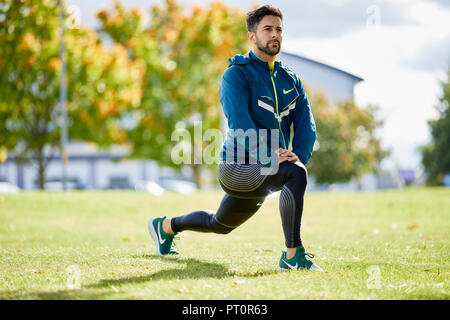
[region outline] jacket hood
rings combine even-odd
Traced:
[[[246,53],[243,55],[238,54],[228,59],[229,63],[229,67],[233,65],[243,65],[248,64],[254,61],[257,62],[270,71],[270,67],[268,63],[261,60],[250,50],[250,51]],[[285,67],[280,60],[276,59],[275,61],[274,70],[276,70],[280,67],[282,67],[286,69]]]
[[[252,60],[248,51],[246,54],[242,55],[238,54],[228,59],[229,63],[229,66],[234,65],[242,65],[250,63]]]

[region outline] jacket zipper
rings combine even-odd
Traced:
[[[276,110],[277,118],[284,145],[284,149],[288,149],[286,148],[286,144],[283,132],[281,128],[281,120],[282,122],[280,115],[279,116],[278,103],[276,87],[273,77],[273,73],[271,70],[270,75],[273,86],[275,97]]]

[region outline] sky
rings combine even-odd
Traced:
[[[355,101],[361,108],[373,103],[381,107],[377,117],[385,122],[377,133],[382,142],[382,147],[391,150],[391,158],[383,162],[385,167],[420,170],[421,166],[421,158],[418,147],[430,141],[430,133],[427,121],[436,118],[438,114],[435,108],[441,94],[440,81],[445,80],[447,70],[450,66],[450,0],[304,0],[298,1],[286,0],[268,1],[244,0],[226,0],[225,4],[247,11],[257,5],[270,4],[280,9],[283,13],[283,37],[282,50],[302,55],[354,74],[365,80],[355,86]],[[99,26],[94,14],[100,9],[112,7],[112,0],[67,0],[68,4],[78,6],[81,23],[94,27]],[[148,15],[151,5],[162,5],[164,0],[128,0],[122,2],[127,8],[138,7]],[[192,5],[207,6],[213,0],[179,0],[187,11]]]

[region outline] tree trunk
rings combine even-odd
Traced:
[[[38,166],[38,177],[39,189],[44,190],[45,188],[45,166],[44,162],[43,149],[40,149],[35,153]]]
[[[191,167],[193,169],[194,181],[199,189],[200,189],[202,185],[201,176],[201,165],[196,164],[192,164]]]

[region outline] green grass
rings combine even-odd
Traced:
[[[284,241],[278,209],[278,197],[267,199],[257,214],[239,228],[227,235],[187,232],[181,233],[177,246],[183,255],[175,257],[158,257],[147,229],[147,220],[151,217],[165,215],[176,216],[199,209],[216,210],[223,194],[219,191],[203,192],[187,196],[170,193],[158,197],[136,192],[71,192],[67,193],[33,192],[0,196],[0,299],[449,299],[449,269],[450,189],[432,188],[366,193],[307,193],[303,217],[302,238],[307,251],[316,254],[314,261],[328,272],[322,273],[299,271],[280,273],[276,271]],[[79,272],[80,288],[71,289],[69,280],[75,278],[73,270]],[[379,270],[379,282],[371,282],[373,269]]]

